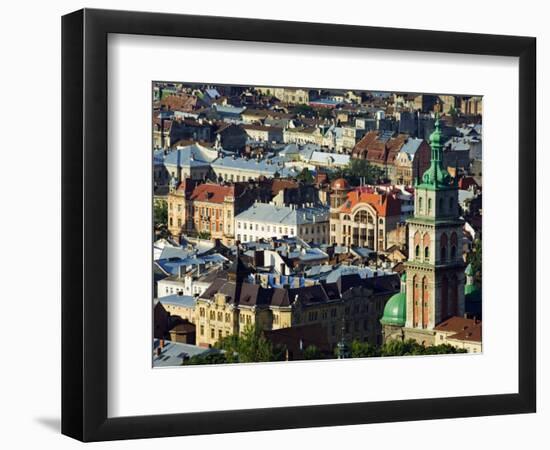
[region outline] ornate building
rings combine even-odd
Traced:
[[[416,183],[415,192],[415,210],[414,217],[408,219],[408,260],[405,264],[406,274],[402,280],[402,291],[388,301],[381,321],[384,326],[385,338],[414,339],[427,345],[434,344],[436,333],[434,329],[437,325],[450,317],[464,315],[465,311],[464,263],[460,249],[463,221],[459,216],[457,183],[443,167],[441,159],[442,155],[443,139],[438,119],[435,125],[435,130],[430,137],[431,147],[431,160],[430,167]]]
[[[347,246],[361,246],[377,251],[384,251],[396,242],[389,240],[389,234],[396,229],[401,220],[401,201],[395,192],[379,192],[371,187],[351,188],[345,179],[337,179],[331,184],[330,209],[330,243]]]

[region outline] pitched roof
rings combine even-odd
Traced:
[[[223,203],[226,196],[233,196],[235,193],[235,185],[220,185],[212,183],[204,183],[200,184],[194,188],[190,196],[190,200],[197,201],[207,202],[212,203]]]
[[[401,214],[401,202],[396,194],[392,192],[390,193],[385,192],[381,193],[375,192],[372,188],[358,188],[347,193],[347,200],[340,209],[340,212],[350,212],[358,205],[365,203],[375,208],[379,215],[385,217],[399,215]]]
[[[459,316],[454,316],[437,325],[435,328],[436,331],[454,333],[447,337],[450,339],[476,341],[481,342],[482,323],[480,320],[461,317]]]

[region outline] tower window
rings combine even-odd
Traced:
[[[420,254],[420,246],[418,245],[416,245],[415,250],[415,257],[418,258],[419,258]]]
[[[427,259],[429,258],[429,248],[427,245],[424,249],[424,258]]]
[[[446,247],[444,246],[442,246],[440,250],[440,259],[443,261],[445,261],[447,256],[446,251]]]
[[[423,201],[422,197],[419,197],[418,200],[418,205],[419,211],[422,211],[423,207]]]
[[[451,257],[452,259],[456,258],[456,246],[453,245],[451,248]]]
[[[432,209],[432,200],[430,197],[428,200],[428,212],[431,213]]]

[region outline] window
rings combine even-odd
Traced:
[[[428,200],[428,213],[431,213],[432,209],[432,200],[430,197]]]
[[[456,246],[453,245],[451,248],[451,257],[452,259],[456,258]]]
[[[200,335],[203,336],[204,336],[204,325],[200,325]]]
[[[171,216],[169,219],[169,225],[172,226],[173,226],[173,219]]]
[[[420,249],[419,245],[416,245],[415,250],[415,257],[418,258],[419,258],[420,254]]]
[[[216,338],[215,337],[215,329],[213,328],[211,328],[211,332],[210,334],[212,339]]]
[[[424,258],[427,259],[429,258],[429,248],[427,245],[424,249]]]
[[[218,330],[218,338],[221,339],[222,339],[223,335],[222,334],[222,330],[220,330],[222,329]]]
[[[419,211],[422,211],[423,207],[423,201],[422,197],[419,197],[418,200],[418,205]]]

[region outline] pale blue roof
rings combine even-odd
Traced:
[[[153,356],[152,361],[153,367],[160,367],[181,366],[184,360],[196,355],[205,355],[213,353],[219,353],[219,350],[212,348],[205,348],[194,345],[169,341],[164,341],[164,348],[159,356],[156,355],[156,349],[159,345],[159,340],[154,338],[153,345]]]
[[[200,166],[209,165],[218,155],[217,151],[202,146],[198,144],[194,144],[169,152],[164,159],[164,165],[171,165],[179,167]]]
[[[275,173],[279,173],[281,177],[286,177],[297,176],[299,172],[294,167],[284,167],[283,159],[279,157],[270,157],[258,160],[253,158],[248,159],[240,157],[229,157],[225,156],[217,159],[211,163],[211,167],[215,170],[216,168],[220,169],[225,168],[236,169],[253,174],[258,174],[258,173],[267,177],[273,177]]]
[[[215,111],[221,114],[235,115],[239,115],[246,109],[243,107],[237,107],[229,105],[215,105]]]
[[[419,148],[423,141],[422,139],[416,138],[408,138],[404,145],[401,147],[401,151],[406,153],[411,156],[415,156],[414,155]]]
[[[329,212],[328,208],[321,206],[310,207],[294,209],[288,206],[278,206],[270,204],[260,203],[256,203],[249,208],[236,216],[236,221],[247,221],[269,223],[275,223],[292,226],[327,221]]]
[[[317,151],[313,151],[310,157],[309,162],[314,163],[324,164],[347,165],[350,160],[350,155],[334,153],[330,153]]]
[[[186,307],[194,308],[196,301],[194,296],[173,294],[163,297],[158,298],[158,301],[163,304]]]
[[[220,93],[214,88],[209,88],[204,91],[210,96],[208,97],[215,98],[220,97]]]

